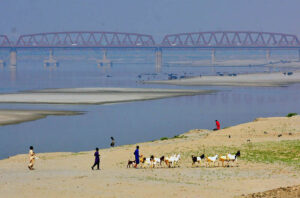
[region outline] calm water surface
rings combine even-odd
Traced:
[[[165,136],[171,137],[194,128],[213,128],[215,119],[220,120],[223,127],[251,121],[257,117],[274,116],[284,116],[290,112],[300,112],[300,84],[295,84],[285,87],[219,87],[195,86],[191,87],[162,85],[146,85],[138,82],[144,80],[167,79],[167,74],[172,73],[189,76],[212,75],[216,72],[245,73],[269,71],[267,67],[198,67],[186,65],[165,64],[160,73],[155,73],[155,66],[153,53],[115,52],[109,56],[114,60],[112,68],[98,68],[94,60],[97,56],[97,52],[77,52],[66,54],[66,52],[59,52],[60,67],[55,70],[49,68],[45,69],[43,65],[43,60],[48,52],[37,52],[30,54],[22,51],[18,62],[17,71],[13,72],[7,67],[0,71],[0,93],[7,93],[37,89],[75,87],[123,87],[199,89],[211,89],[218,90],[217,93],[205,95],[187,96],[155,100],[106,105],[50,105],[16,104],[0,104],[0,109],[39,109],[84,111],[85,115],[71,116],[52,116],[35,121],[0,127],[0,159],[20,153],[27,153],[28,147],[34,145],[36,152],[44,152],[67,151],[76,152],[84,150],[92,150],[97,146],[101,148],[109,147],[110,141],[110,136],[114,136],[118,145],[129,144],[158,139]],[[179,58],[175,55],[166,56],[165,62]],[[275,71],[292,71],[292,68],[276,68]],[[189,56],[189,60],[196,59],[196,56]],[[6,54],[2,52],[2,58]]]

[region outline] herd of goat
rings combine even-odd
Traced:
[[[217,156],[219,155],[205,157],[204,153],[200,156],[195,156],[193,155],[191,156],[192,160],[192,166],[196,165],[197,164],[201,166],[203,162],[204,164],[205,162],[205,167],[210,167],[213,165],[214,167],[217,162],[219,167],[219,162],[223,163],[222,164],[222,167],[224,167],[224,163],[227,163],[227,166],[229,166],[229,163],[235,163],[237,162],[237,158],[241,155],[240,151],[237,151],[237,153],[233,155],[229,153],[223,156]],[[142,155],[140,157],[140,165],[143,169],[148,167],[152,168],[159,167],[169,167],[169,168],[178,166],[179,167],[180,158],[180,154],[176,154],[169,157],[161,156],[163,157],[157,158],[152,155],[148,158],[147,158]],[[134,165],[135,165],[135,161],[129,160],[128,161],[127,168],[129,168]]]

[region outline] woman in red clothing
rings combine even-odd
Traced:
[[[217,120],[215,120],[216,124],[216,128],[212,130],[220,130],[220,122]]]

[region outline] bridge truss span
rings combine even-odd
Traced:
[[[108,32],[54,32],[52,33],[43,33],[23,35],[20,36],[16,44],[17,47],[47,47],[52,48],[59,47],[68,47],[81,48],[79,47],[88,48],[88,47],[95,48],[113,48],[132,47],[136,48],[143,47],[151,47],[155,46],[155,41],[151,35],[132,33]]]
[[[264,32],[237,31],[236,31],[217,31],[213,32],[198,32],[188,33],[170,34],[165,36],[161,44],[162,47],[178,48],[182,47],[193,48],[248,48],[287,48],[300,47],[300,43],[296,35],[278,33]]]
[[[0,47],[7,47],[11,46],[11,43],[6,35],[0,35]]]

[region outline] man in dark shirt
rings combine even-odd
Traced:
[[[93,171],[94,169],[94,168],[97,164],[97,170],[100,170],[99,165],[100,167],[100,156],[98,150],[99,152],[99,148],[96,148],[96,152],[94,153],[95,159],[94,165],[91,167]]]
[[[135,163],[134,167],[137,168],[137,166],[139,163],[139,156],[140,158],[139,153],[139,146],[137,146],[135,152],[134,151],[135,159]]]
[[[114,147],[115,145],[115,141],[113,137],[111,137],[111,147]]]

